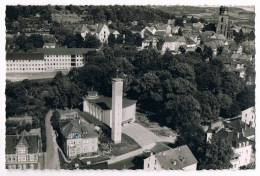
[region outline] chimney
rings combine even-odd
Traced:
[[[112,81],[112,140],[113,140],[115,144],[121,143],[122,129],[122,118],[123,112],[122,108],[123,98],[123,79],[119,78],[113,78]]]

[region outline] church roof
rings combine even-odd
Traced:
[[[104,110],[108,110],[112,109],[112,98],[110,97],[100,96],[95,99],[87,99],[87,101],[90,101],[88,102],[94,103]],[[128,98],[123,98],[123,108],[130,106],[134,104],[136,104],[136,100],[126,99]]]

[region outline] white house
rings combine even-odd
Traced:
[[[242,115],[241,120],[243,122],[251,127],[255,128],[256,124],[256,120],[255,107],[251,107],[247,109],[242,111],[241,114]]]
[[[165,42],[163,44],[162,49],[162,53],[165,53],[166,50],[168,50],[174,53],[178,53],[179,51],[179,47],[182,46],[186,46],[186,41],[184,37],[182,36],[168,36],[165,38]]]
[[[81,33],[82,38],[85,38],[87,34],[96,35],[96,36],[100,41],[102,43],[107,43],[108,41],[108,37],[110,33],[109,27],[106,24],[98,23],[94,25],[88,25],[86,24],[82,26],[81,30],[80,34]]]
[[[193,154],[187,145],[180,146],[175,148],[168,148],[170,147],[163,145],[165,146],[156,146],[153,148],[147,153],[145,158],[143,162],[143,166],[144,170],[183,170],[187,171],[196,170],[197,168],[197,164],[198,162]]]
[[[64,125],[61,129],[62,136],[63,140],[63,149],[66,154],[69,158],[74,158],[78,156],[87,155],[92,155],[92,154],[97,152],[98,150],[98,134],[95,132],[94,125],[90,124],[83,120],[79,118],[72,120],[68,123]]]

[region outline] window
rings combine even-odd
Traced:
[[[147,168],[151,167],[150,166],[148,162]]]
[[[221,17],[221,22],[223,22],[223,17]]]

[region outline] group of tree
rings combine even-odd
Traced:
[[[254,105],[254,86],[248,86],[235,73],[226,71],[221,60],[216,58],[205,61],[203,52],[186,52],[185,54],[173,55],[169,52],[162,55],[156,50],[150,49],[139,51],[132,49],[131,52],[123,47],[118,48],[112,48],[108,46],[101,52],[94,52],[87,57],[88,63],[83,68],[72,69],[67,76],[59,72],[53,80],[42,83],[31,81],[24,81],[20,83],[8,83],[6,92],[7,98],[7,115],[20,114],[30,111],[38,111],[38,108],[70,108],[81,107],[82,96],[86,94],[88,90],[96,90],[101,94],[107,96],[111,96],[111,78],[115,76],[119,69],[119,76],[124,78],[124,93],[126,97],[137,100],[137,106],[144,110],[152,112],[156,116],[151,116],[150,118],[177,131],[180,136],[177,143],[180,144],[187,144],[199,161],[199,168],[202,169],[226,168],[230,164],[229,159],[233,153],[228,152],[231,146],[224,144],[223,140],[217,140],[211,144],[206,144],[205,139],[205,133],[201,132],[200,123],[206,121],[211,121],[217,119],[220,115],[224,117],[232,117],[239,114],[242,109],[247,108]]]
[[[23,34],[22,34],[18,36],[14,39],[15,49],[16,47],[16,49],[25,51],[36,48],[42,48],[44,44],[44,41],[42,36],[38,34],[34,34],[30,36],[27,36]]]

